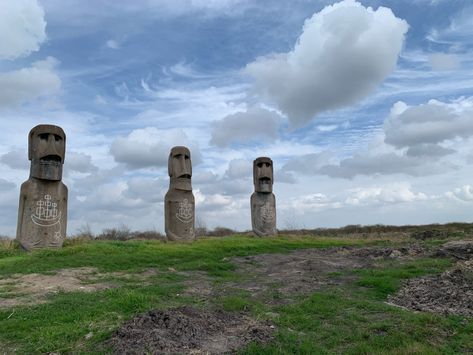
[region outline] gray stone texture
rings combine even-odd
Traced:
[[[272,192],[273,178],[273,163],[271,159],[266,157],[258,157],[253,164],[253,176],[255,191],[251,196],[251,211],[252,227],[255,234],[259,236],[272,236],[277,234],[276,223],[276,206],[275,197]]]
[[[170,186],[165,198],[165,232],[168,240],[175,241],[191,241],[195,239],[195,200],[193,195],[191,182],[192,172],[191,156],[188,148],[181,146],[176,146],[171,149],[168,162],[168,171],[170,178]]]
[[[62,182],[62,168],[64,163],[66,138],[64,131],[59,126],[41,124],[33,128],[29,133],[28,150],[28,157],[31,162],[30,175],[29,179],[21,185],[16,238],[25,250],[40,248],[61,248],[66,235],[68,189]]]

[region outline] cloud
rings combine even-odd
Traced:
[[[473,201],[473,190],[471,186],[469,185],[465,185],[460,188],[457,188],[452,191],[450,191],[445,194],[447,197],[459,200],[466,202]]]
[[[471,118],[473,114],[473,97],[469,98],[461,98],[456,101],[449,103],[442,102],[437,100],[430,100],[428,103],[410,107],[401,102],[395,104],[391,113],[384,123],[385,142],[397,148],[408,148],[408,155],[421,155],[420,152],[425,154],[429,152],[435,156],[448,154],[452,152],[441,147],[439,144],[455,138],[465,138],[473,136],[473,121]]]
[[[253,169],[253,163],[250,161],[242,159],[234,159],[229,162],[228,168],[225,173],[225,176],[230,179],[242,179],[240,178],[247,179],[252,177]]]
[[[405,21],[395,17],[390,9],[380,6],[376,11],[369,7],[365,8],[360,3],[350,0],[346,0],[324,8],[305,22],[302,33],[293,50],[287,53],[274,54],[259,58],[246,66],[244,72],[255,79],[255,89],[258,94],[276,104],[279,109],[287,115],[294,126],[302,126],[321,112],[352,104],[368,95],[394,70],[408,27]]]
[[[13,150],[0,156],[0,163],[1,163],[13,169],[24,170],[25,170],[29,169],[30,163],[27,158],[28,156],[26,150],[18,149],[20,150]]]
[[[29,55],[31,52],[39,50],[40,45],[46,38],[44,12],[42,8],[36,0],[17,0],[13,1],[0,1],[0,59],[7,59],[11,60],[20,57]]]
[[[407,156],[402,154],[392,153],[382,153],[370,155],[359,153],[349,158],[341,160],[338,164],[330,164],[323,166],[318,169],[318,174],[332,177],[347,178],[352,178],[358,175],[382,175],[405,174],[413,176],[423,176],[443,172],[448,165],[441,167],[433,162],[426,164],[425,158]]]
[[[249,142],[275,139],[277,136],[278,127],[281,117],[276,112],[267,110],[262,108],[255,107],[249,109],[245,112],[238,112],[227,116],[221,120],[214,122],[211,137],[211,143],[221,147],[225,147],[235,143]]]
[[[298,214],[303,214],[307,211],[325,211],[331,209],[336,209],[372,206],[383,206],[404,203],[410,203],[418,201],[424,201],[434,198],[421,192],[414,192],[408,182],[398,182],[379,185],[366,186],[362,187],[343,190],[330,196],[324,193],[319,192],[291,198],[287,201],[281,202],[281,210],[286,211],[294,210]],[[304,206],[304,208],[299,207]]]
[[[191,152],[192,164],[197,166],[201,161],[201,154],[197,143],[189,139],[182,129],[178,129],[160,130],[153,127],[133,130],[127,137],[118,137],[112,143],[110,150],[113,157],[116,162],[125,164],[129,169],[152,168],[157,168],[167,166],[170,149],[174,146],[183,145],[189,148]]]
[[[429,55],[429,63],[434,71],[444,71],[455,70],[460,68],[460,62],[457,56],[453,54],[436,53]]]
[[[87,173],[97,171],[98,167],[93,164],[91,156],[83,153],[73,152],[68,152],[66,156],[67,162],[65,165],[65,169],[69,171],[73,171],[81,173]]]
[[[119,49],[120,47],[120,43],[116,40],[111,39],[106,42],[106,46],[111,49]]]
[[[0,108],[4,107],[15,106],[38,98],[51,96],[57,93],[61,86],[61,80],[54,70],[55,66],[59,63],[54,57],[48,57],[47,59],[33,63],[31,67],[3,73],[0,73],[0,86],[3,90],[0,90]]]
[[[362,205],[376,205],[390,203],[388,204],[397,203],[410,202],[428,199],[428,196],[421,192],[417,193],[413,192],[409,184],[403,183],[393,183],[383,186],[376,186],[353,189],[350,192],[344,203],[349,205],[353,205],[357,206]]]
[[[450,102],[443,102],[436,100],[431,100],[426,103],[415,106],[409,106],[402,102],[398,102],[394,104],[389,115],[385,120],[382,132],[373,138],[368,148],[359,149],[350,156],[339,159],[332,152],[326,151],[301,155],[286,162],[282,168],[282,172],[292,172],[304,175],[322,175],[341,178],[352,178],[358,175],[383,175],[406,174],[412,176],[422,176],[443,173],[449,170],[458,169],[458,165],[454,163],[454,159],[442,160],[445,156],[455,154],[464,144],[465,140],[473,137],[473,97],[461,97]]]

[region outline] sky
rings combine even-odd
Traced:
[[[125,226],[134,230],[164,230],[164,196],[169,186],[167,163],[170,147],[180,144],[191,149],[197,226],[226,227],[244,231],[251,228],[249,199],[253,190],[252,161],[261,155],[273,158],[278,229],[336,227],[351,224],[420,224],[458,221],[473,222],[473,3],[468,0],[288,0],[150,0],[124,1],[102,0],[0,0],[0,118],[2,137],[0,143],[0,234],[15,236],[20,183],[28,179],[27,137],[31,128],[42,122],[61,126],[68,135],[63,181],[69,187],[68,230],[69,236],[88,227],[94,232]]]

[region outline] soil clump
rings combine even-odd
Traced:
[[[463,260],[467,260],[473,258],[473,240],[458,240],[452,241],[446,243],[437,251],[436,255],[446,257],[453,257],[457,259]]]
[[[201,310],[187,306],[165,310],[153,310],[135,317],[126,323],[113,334],[112,338],[109,342],[115,354],[221,354],[234,353],[251,342],[267,343],[271,340],[274,327],[268,323],[259,323],[245,315],[241,313],[232,313],[219,310],[215,311]]]
[[[473,317],[473,259],[463,262],[459,262],[451,269],[446,271],[439,275],[424,277],[407,281],[398,293],[388,298],[389,303],[399,306],[418,311],[424,311],[447,315],[457,315]]]

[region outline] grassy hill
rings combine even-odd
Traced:
[[[454,232],[428,233],[389,230],[365,233],[326,233],[331,235],[289,235],[263,239],[240,235],[201,238],[194,243],[184,244],[150,240],[110,241],[106,240],[70,240],[62,250],[44,250],[27,253],[9,245],[0,248],[0,353],[111,353],[116,344],[110,341],[122,325],[150,310],[168,310],[188,306],[200,312],[225,312],[272,333],[259,343],[255,337],[237,350],[245,354],[267,354],[374,353],[384,354],[473,352],[473,318],[463,315],[416,312],[387,302],[403,285],[407,279],[439,274],[452,267],[456,261],[451,257],[437,257],[434,250],[447,241],[470,238],[470,229],[458,228]]]

